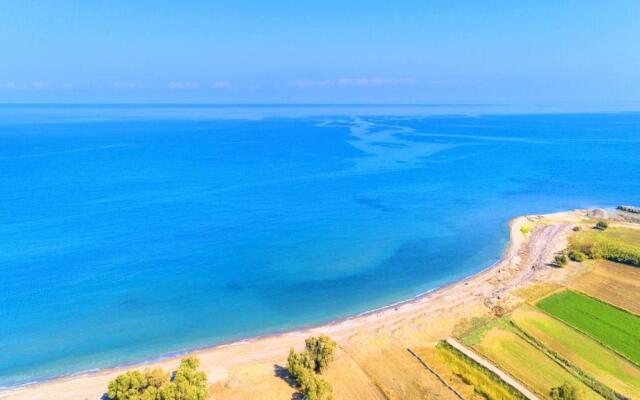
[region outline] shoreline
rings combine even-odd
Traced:
[[[0,399],[4,398],[6,393],[32,386],[98,374],[114,370],[122,370],[146,368],[146,366],[195,353],[219,349],[226,347],[279,336],[300,331],[307,331],[336,325],[356,319],[373,315],[422,300],[434,293],[478,276],[490,270],[502,261],[510,245],[509,240],[501,258],[488,266],[474,273],[460,277],[442,285],[429,289],[407,299],[401,300],[387,305],[364,311],[352,315],[314,324],[303,325],[290,329],[278,330],[265,334],[250,336],[240,339],[231,339],[213,344],[165,353],[155,357],[123,363],[108,367],[91,369],[75,372],[8,386],[0,386]],[[521,217],[517,217],[509,221],[509,226],[513,220]]]
[[[461,277],[443,285],[430,289],[411,298],[403,300],[381,307],[323,323],[299,327],[287,330],[230,341],[208,346],[169,353],[153,358],[100,369],[89,370],[12,386],[0,387],[0,399],[38,399],[39,393],[69,393],[64,390],[57,392],[55,387],[64,388],[79,382],[83,382],[81,396],[99,398],[105,392],[107,382],[126,370],[142,368],[160,368],[170,369],[176,366],[180,358],[186,355],[195,355],[201,358],[212,355],[215,360],[215,354],[234,351],[241,347],[261,346],[269,342],[290,342],[284,339],[298,338],[297,342],[303,343],[306,336],[319,333],[331,332],[335,335],[355,334],[359,327],[363,329],[387,317],[392,319],[399,318],[433,302],[457,289],[464,289],[473,282],[480,282],[492,278],[504,270],[521,264],[519,255],[523,245],[531,240],[520,233],[520,227],[524,224],[531,223],[531,218],[539,218],[576,213],[572,211],[541,216],[518,216],[509,221],[509,240],[499,260],[475,273]],[[224,380],[229,374],[223,373],[215,366],[203,361],[203,368],[208,372],[210,384]],[[219,363],[229,368],[242,362],[222,359],[227,362]],[[287,353],[279,350],[283,346],[279,344],[277,353],[278,358],[285,358]],[[266,353],[271,357],[275,347],[267,345]],[[510,289],[503,284],[493,289],[502,291]],[[250,361],[259,357],[245,354],[245,358]],[[77,398],[56,396],[60,399]],[[295,345],[283,345],[286,349]],[[458,301],[466,299],[462,296]]]

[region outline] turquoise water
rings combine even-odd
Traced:
[[[288,111],[279,116],[272,110],[183,107],[0,107],[0,372],[0,387],[86,370],[107,367],[242,338],[333,320],[402,300],[482,269],[498,259],[507,241],[507,222],[512,216],[582,207],[640,203],[640,114],[421,115],[434,110],[394,109],[394,113],[337,108]]]

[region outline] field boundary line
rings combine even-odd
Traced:
[[[432,368],[417,354],[410,348],[407,348],[407,351],[413,356],[429,371],[446,387],[451,391],[461,400],[465,400],[463,396],[451,386]]]
[[[510,375],[499,368],[491,362],[465,346],[452,337],[448,337],[445,341],[454,348],[493,373],[514,389],[519,392],[525,397],[530,400],[541,400],[539,397],[529,390],[522,384]]]

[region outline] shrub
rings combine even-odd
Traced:
[[[566,255],[564,254],[559,255],[555,256],[554,261],[554,263],[558,266],[564,266],[568,264],[568,259]]]
[[[205,373],[197,370],[199,363],[198,359],[194,357],[189,357],[182,360],[179,367],[170,380],[168,374],[159,369],[140,371],[128,371],[120,375],[110,382],[108,386],[107,398],[111,400],[204,400],[208,397],[207,390],[207,378]]]
[[[520,229],[521,233],[526,236],[527,234],[531,232],[532,228],[530,225],[522,225]]]
[[[575,226],[571,229],[575,232],[577,232],[581,231],[581,227],[579,226]]]
[[[568,254],[569,259],[576,262],[580,262],[584,261],[588,258],[586,254],[578,250],[570,250]]]
[[[601,230],[606,230],[608,227],[608,223],[605,221],[599,221],[595,226],[596,229]]]
[[[575,387],[565,381],[561,386],[555,387],[550,390],[550,395],[553,400],[577,400],[578,398]]]

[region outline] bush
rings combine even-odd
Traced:
[[[577,232],[581,231],[581,227],[579,226],[575,226],[571,229],[575,232]]]
[[[562,386],[555,387],[550,390],[550,395],[553,400],[577,400],[578,398],[575,387],[570,384],[566,382],[561,385]]]
[[[580,262],[584,261],[588,258],[586,254],[578,250],[570,250],[568,254],[569,259],[576,262]]]
[[[608,223],[605,221],[599,221],[595,226],[596,229],[601,230],[606,230],[608,227]]]
[[[520,229],[521,233],[526,236],[527,234],[531,232],[532,228],[530,225],[522,225]]]
[[[566,255],[564,254],[559,255],[555,256],[554,261],[554,263],[558,266],[564,266],[568,264],[568,259]]]
[[[208,397],[207,390],[207,378],[205,373],[197,370],[199,363],[198,359],[194,357],[189,357],[182,360],[179,367],[170,380],[168,374],[159,369],[140,371],[129,371],[120,375],[110,382],[108,386],[107,398],[111,400],[204,400]]]

